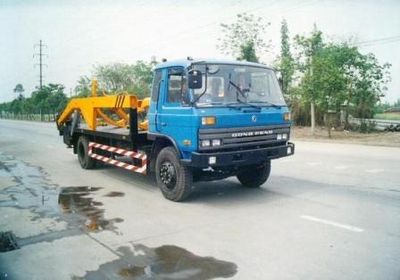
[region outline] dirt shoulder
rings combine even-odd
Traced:
[[[296,140],[307,141],[326,142],[341,143],[360,144],[367,145],[379,146],[400,147],[400,132],[385,132],[363,133],[348,131],[344,131],[334,130],[331,134],[331,138],[328,137],[328,131],[325,129],[320,127],[316,128],[314,136],[313,134],[312,136],[310,127],[303,127],[295,126],[293,128],[291,137],[294,141]]]

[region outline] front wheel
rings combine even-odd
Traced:
[[[271,165],[270,161],[266,161],[266,162],[257,165],[253,165],[245,167],[241,170],[238,172],[237,177],[241,184],[246,187],[251,188],[257,188],[264,184],[268,179],[270,174],[271,169]]]
[[[174,201],[182,201],[187,198],[190,194],[192,190],[192,184],[193,178],[191,169],[187,167],[180,164],[179,159],[177,153],[173,147],[164,147],[160,152],[157,157],[156,162],[156,178],[157,184],[161,190],[165,198]]]

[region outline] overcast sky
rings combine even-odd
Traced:
[[[226,0],[213,1],[203,0],[158,0],[114,1],[38,0],[0,0],[0,102],[12,100],[15,96],[13,89],[17,83],[22,83],[27,97],[38,84],[39,69],[33,66],[38,60],[33,58],[35,44],[42,40],[47,46],[45,52],[49,55],[43,59],[48,66],[44,69],[44,82],[62,83],[69,95],[80,75],[90,75],[93,65],[112,62],[133,63],[137,60],[150,60],[153,55],[159,60],[164,57],[169,59],[189,57],[226,58],[216,49],[217,39],[221,35],[220,22],[229,23],[234,21],[237,13],[248,12],[264,18],[266,22],[271,22],[267,35],[274,46],[272,53],[260,57],[264,63],[271,64],[274,58],[279,52],[280,32],[280,24],[283,18],[287,19],[290,35],[310,33],[314,22],[329,40],[346,40],[352,36],[362,43],[360,48],[363,53],[373,52],[381,63],[387,62],[391,63],[392,80],[385,100],[392,102],[400,98],[400,1],[368,1],[266,0],[262,1]]]

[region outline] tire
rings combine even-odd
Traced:
[[[87,138],[83,136],[80,136],[77,143],[77,151],[78,159],[80,164],[83,169],[92,169],[94,168],[96,163],[95,159],[91,158],[88,153],[89,149],[89,142]]]
[[[193,178],[191,168],[181,165],[176,150],[172,147],[164,147],[159,153],[156,160],[156,164],[155,168],[156,178],[157,184],[165,198],[172,201],[176,201],[176,202],[185,200],[189,196],[192,191],[192,186]]]
[[[250,188],[257,188],[264,184],[268,179],[270,174],[271,169],[271,165],[270,161],[266,161],[266,162],[258,165],[254,165],[248,166],[239,171],[238,175],[237,173],[237,178],[243,186]]]

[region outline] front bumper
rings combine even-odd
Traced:
[[[203,153],[193,152],[191,160],[181,160],[182,164],[193,167],[200,168],[215,167],[234,166],[238,166],[249,165],[258,163],[263,162],[267,160],[280,158],[282,157],[289,156],[294,154],[295,145],[289,142],[285,145],[256,149],[246,150],[225,152]],[[210,158],[215,157],[215,163],[210,164]]]

